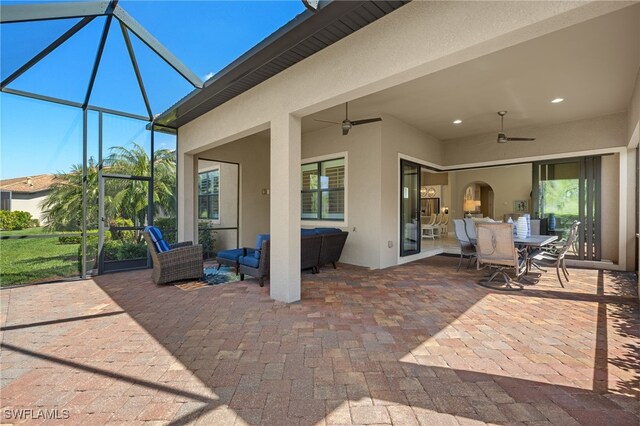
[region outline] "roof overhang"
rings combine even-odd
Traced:
[[[305,11],[206,81],[203,88],[192,92],[168,110],[156,118],[155,122],[166,127],[177,128],[193,120],[330,45],[373,22],[409,2],[409,0],[397,1],[335,1],[321,2],[316,12],[309,10]]]

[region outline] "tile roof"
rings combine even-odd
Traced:
[[[48,190],[53,186],[55,175],[53,174],[40,174],[42,175],[37,175],[0,180],[0,190],[22,193],[33,193]]]

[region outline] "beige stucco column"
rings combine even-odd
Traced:
[[[197,197],[195,193],[195,181],[197,172],[194,165],[194,156],[180,151],[180,146],[178,146],[177,167],[178,178],[177,181],[177,205],[179,206],[178,213],[178,241],[192,241],[197,244],[197,236],[195,232],[195,201]]]
[[[301,155],[301,119],[288,114],[283,114],[271,121],[271,142],[270,159],[271,163],[270,180],[271,193],[270,214],[270,232],[271,236],[270,265],[270,294],[273,299],[289,303],[300,300],[301,290],[300,257],[300,199],[301,177],[300,167]]]

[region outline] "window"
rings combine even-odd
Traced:
[[[345,158],[338,158],[329,160],[303,164],[302,167],[302,191],[301,195],[302,203],[302,220],[344,220],[345,204],[344,196],[345,188]]]
[[[5,191],[0,191],[0,210],[4,210],[9,211],[11,210],[11,192]]]
[[[199,173],[198,180],[198,217],[201,219],[205,219],[220,220],[219,205],[219,169],[212,170]]]

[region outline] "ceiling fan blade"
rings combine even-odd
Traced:
[[[374,118],[358,120],[351,121],[351,124],[355,126],[356,125],[366,124],[376,122],[382,121],[382,118],[381,118],[377,117],[379,118]]]
[[[326,123],[337,124],[342,124],[339,122],[330,121],[326,120],[314,119],[314,121],[322,122]]]
[[[536,139],[537,138],[532,138],[514,137],[509,137],[508,136],[507,141],[535,141]]]

